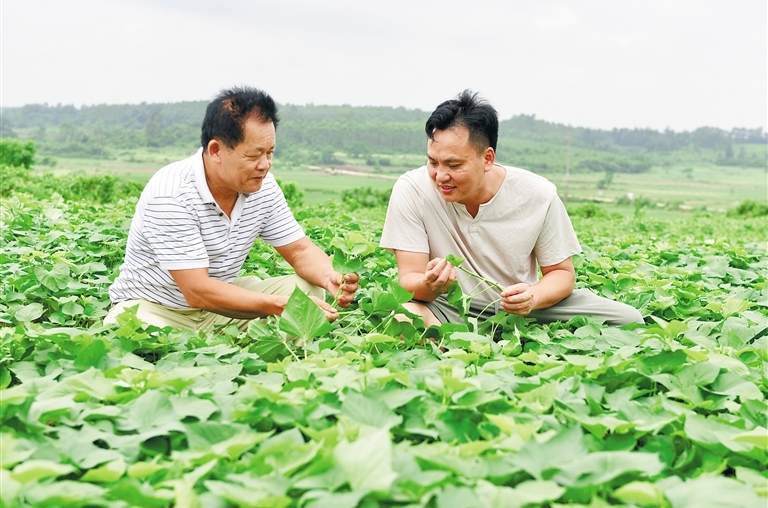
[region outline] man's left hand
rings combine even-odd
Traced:
[[[331,276],[327,288],[329,292],[336,300],[339,306],[345,308],[349,306],[354,299],[354,294],[358,288],[359,276],[354,273],[350,273],[343,275],[343,282],[342,279],[342,274],[335,272]]]
[[[536,308],[536,299],[532,287],[524,283],[519,283],[508,287],[501,293],[501,297],[500,308],[509,313],[519,315],[527,315]]]

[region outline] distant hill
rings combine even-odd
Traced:
[[[114,151],[142,147],[178,146],[193,149],[199,145],[199,132],[206,105],[205,101],[171,103],[75,106],[37,104],[0,110],[3,127],[3,136],[34,140],[41,154],[109,158]],[[734,129],[730,132],[705,126],[689,132],[659,131],[648,129],[624,129],[602,130],[568,126],[545,121],[529,115],[519,115],[502,121],[500,127],[499,152],[546,166],[543,155],[555,148],[560,153],[570,139],[571,147],[617,157],[641,159],[649,154],[694,148],[718,151],[721,160],[739,156],[732,146],[740,144],[765,144],[768,139],[761,129]],[[284,154],[311,152],[322,158],[337,150],[363,157],[371,153],[422,153],[425,145],[424,124],[430,113],[406,108],[298,105],[280,105],[279,150]],[[609,166],[592,161],[591,170],[610,170]],[[748,165],[765,164],[764,158],[757,157]],[[582,164],[591,157],[581,153]],[[631,171],[632,167],[625,165],[624,170]]]

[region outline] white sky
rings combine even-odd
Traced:
[[[579,126],[610,129],[616,127],[691,130],[702,126],[768,128],[768,1],[757,0],[378,0],[0,0],[1,30],[0,105],[7,107],[36,103],[77,105],[210,100],[220,89],[243,83],[264,89],[280,103],[400,106],[428,111],[465,88],[479,92],[497,108],[503,120],[517,114],[534,114],[540,119]]]

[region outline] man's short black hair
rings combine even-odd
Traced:
[[[499,124],[497,111],[485,100],[469,90],[464,90],[454,99],[443,102],[437,107],[426,122],[425,130],[428,137],[433,140],[435,130],[446,130],[456,126],[462,126],[468,129],[470,142],[481,152],[490,146],[496,152]]]
[[[244,124],[249,119],[254,118],[261,122],[266,123],[272,122],[276,129],[279,121],[277,113],[277,107],[273,99],[265,92],[256,88],[243,86],[223,90],[208,104],[202,126],[201,141],[203,149],[207,150],[208,143],[213,139],[217,139],[228,148],[232,149],[244,140]]]

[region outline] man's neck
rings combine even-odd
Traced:
[[[219,182],[217,178],[218,172],[221,168],[213,161],[208,156],[206,152],[203,152],[203,161],[206,184],[216,202],[222,210],[229,216],[233,209],[239,195],[236,191],[229,190]]]

